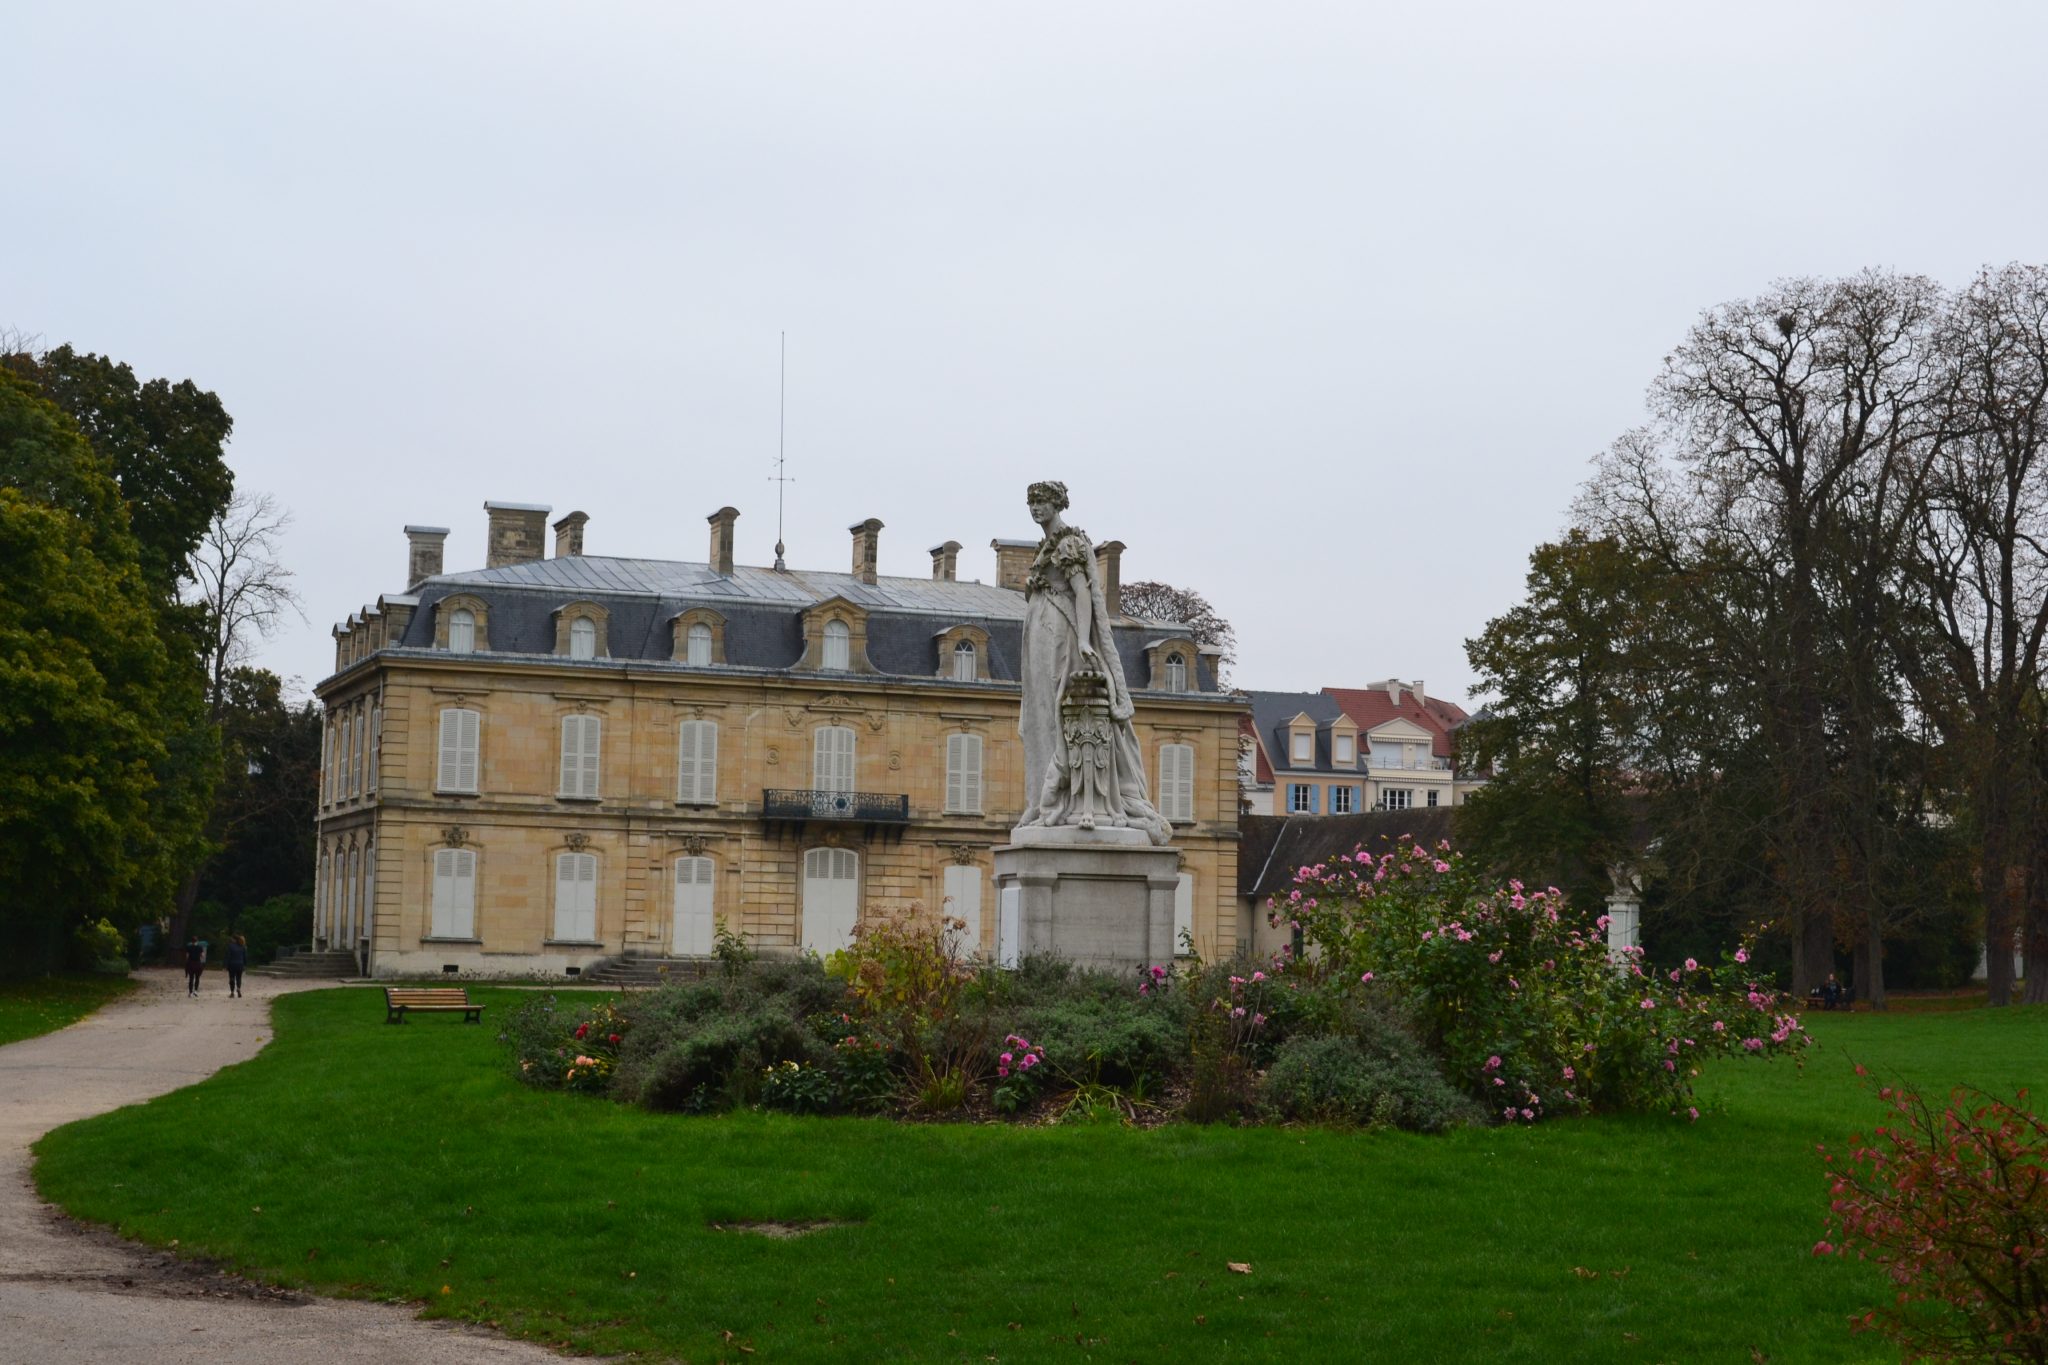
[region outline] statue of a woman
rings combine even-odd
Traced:
[[[1090,540],[1060,517],[1069,504],[1063,483],[1047,481],[1032,484],[1026,496],[1032,517],[1045,531],[1027,579],[1023,638],[1021,734],[1025,751],[1026,807],[1018,826],[1139,829],[1156,846],[1170,842],[1170,826],[1149,801],[1142,755],[1132,723],[1134,708],[1125,680]]]

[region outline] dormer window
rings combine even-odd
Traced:
[[[822,637],[821,667],[826,670],[845,671],[850,669],[850,629],[844,621],[832,620],[825,624]]]
[[[576,660],[593,660],[596,656],[597,631],[595,623],[587,617],[577,617],[569,626],[569,658]]]
[[[1312,764],[1314,757],[1314,738],[1312,733],[1307,731],[1297,731],[1292,734],[1290,759],[1293,764]]]
[[[1356,760],[1354,736],[1348,734],[1338,734],[1333,737],[1333,761],[1341,765],[1354,765]]]
[[[450,614],[448,625],[448,648],[450,652],[465,654],[475,652],[476,617],[468,608],[459,608]]]
[[[1178,653],[1174,653],[1167,656],[1165,668],[1166,692],[1181,693],[1187,691],[1187,669],[1185,657]]]
[[[953,681],[976,681],[978,676],[975,644],[971,641],[962,639],[953,648]]]
[[[710,625],[700,622],[688,627],[686,638],[686,663],[692,666],[707,666],[711,664],[713,652],[713,636]]]

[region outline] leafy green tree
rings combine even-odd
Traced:
[[[223,775],[208,827],[215,850],[201,878],[200,899],[218,901],[233,915],[283,894],[311,890],[321,722],[312,702],[291,706],[283,699],[280,679],[268,670],[235,667],[226,673],[222,691]]]
[[[0,372],[0,903],[14,948],[2,969],[44,972],[57,965],[76,927],[101,915],[128,926],[165,902],[180,851],[167,838],[154,809],[171,756],[165,747],[163,705],[173,667],[154,628],[154,605],[108,474],[72,423],[16,376]]]

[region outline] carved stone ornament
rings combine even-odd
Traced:
[[[464,846],[468,838],[466,830],[458,825],[444,828],[444,841],[449,847],[460,848]]]
[[[889,756],[887,766],[890,771],[897,771],[901,769],[902,761],[900,752],[896,751],[892,751]]]
[[[884,727],[886,723],[886,715],[882,713],[871,713],[866,714],[867,723],[871,731],[879,733]]]
[[[765,761],[769,766],[774,766],[779,764],[779,750],[773,747],[769,747],[766,752]]]
[[[566,837],[567,846],[571,849],[579,852],[585,849],[589,842],[589,836],[581,831],[569,833]]]
[[[691,856],[696,857],[703,856],[706,852],[708,845],[708,839],[703,834],[690,834],[683,837],[683,846],[686,853]]]
[[[803,723],[804,712],[796,708],[785,708],[784,712],[787,725],[792,729],[797,728]]]
[[[963,866],[971,866],[977,862],[980,850],[977,846],[968,844],[956,844],[948,846],[954,863]]]

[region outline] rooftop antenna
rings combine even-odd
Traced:
[[[776,466],[777,472],[770,480],[777,483],[778,511],[777,541],[775,547],[774,570],[786,572],[783,519],[784,485],[795,480],[784,476],[786,433],[786,331],[779,334],[780,364],[778,407],[778,450]]]

